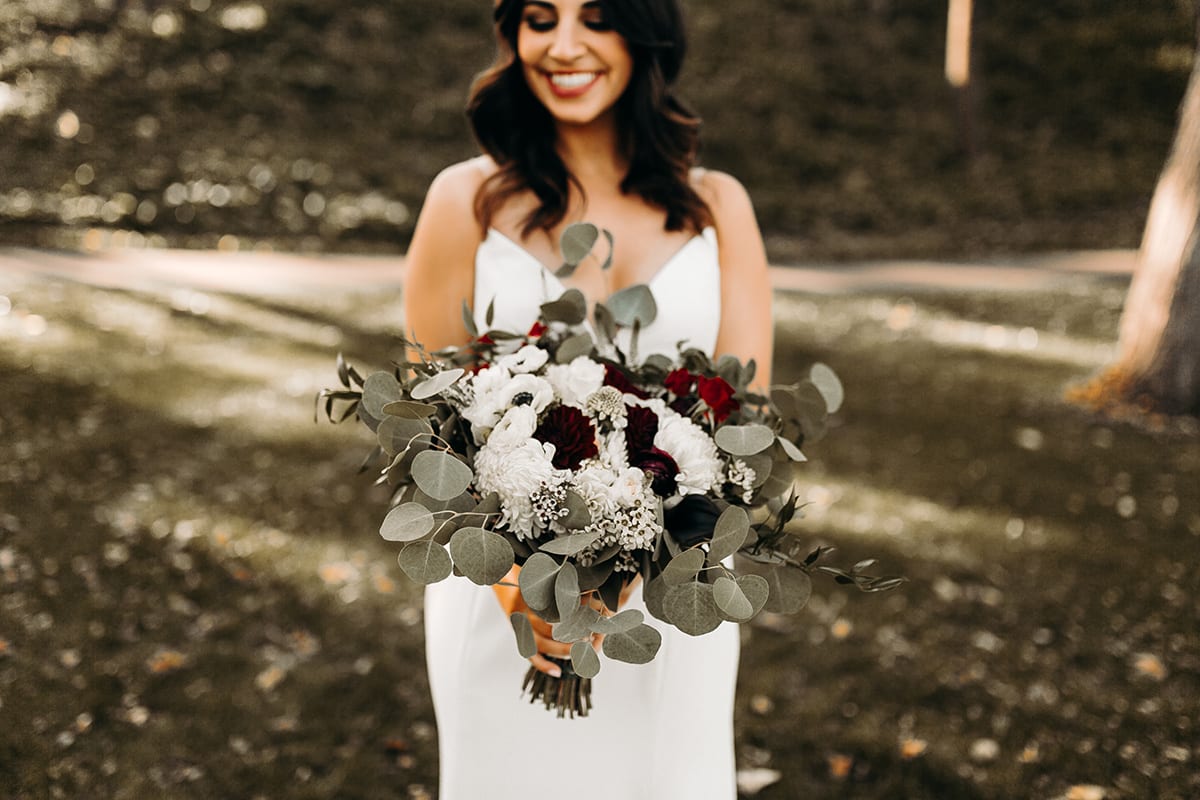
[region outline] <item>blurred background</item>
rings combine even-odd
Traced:
[[[386,366],[402,331],[401,262],[426,187],[441,167],[475,153],[461,112],[471,77],[492,59],[486,0],[4,0],[0,15],[0,798],[435,798],[436,736],[423,662],[420,597],[376,532],[388,498],[356,470],[369,440],[351,425],[314,424],[313,395],[334,383],[338,351],[363,371]],[[790,382],[817,359],[835,367],[848,399],[799,476],[807,511],[796,532],[836,546],[845,564],[870,555],[912,581],[892,594],[864,597],[824,583],[803,614],[745,625],[736,721],[742,797],[814,799],[1193,798],[1200,795],[1200,648],[1195,564],[1200,553],[1200,426],[1194,416],[1095,413],[1087,381],[1118,358],[1118,330],[1150,201],[1171,145],[1194,57],[1195,8],[1186,0],[999,2],[951,0],[686,0],[692,46],[680,92],[706,119],[702,163],[737,175],[751,190],[775,268],[776,379]]]

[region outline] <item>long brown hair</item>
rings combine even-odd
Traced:
[[[616,105],[620,144],[630,166],[620,186],[622,193],[635,194],[666,212],[666,231],[700,230],[713,222],[710,209],[691,186],[688,177],[697,153],[700,119],[671,92],[687,48],[678,0],[602,0],[606,16],[630,48],[634,65],[630,83]],[[539,204],[523,221],[522,235],[556,227],[566,216],[570,184],[582,190],[555,150],[555,119],[528,89],[516,52],[524,0],[501,0],[494,13],[498,52],[495,62],[474,81],[466,111],[476,140],[500,168],[480,188],[475,201],[476,217],[485,228],[507,200],[527,189],[533,192]]]

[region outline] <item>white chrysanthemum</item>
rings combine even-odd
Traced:
[[[501,523],[522,539],[535,537],[535,512],[529,496],[541,486],[552,484],[557,474],[552,462],[554,446],[528,439],[523,445],[511,448],[492,448],[489,444],[480,449],[475,458],[476,488],[485,496],[493,491],[498,494],[501,506]]]
[[[566,365],[552,365],[545,370],[545,378],[552,386],[555,392],[563,403],[581,409],[585,409],[587,397],[597,390],[603,385],[605,370],[603,365],[585,356],[579,356]]]
[[[515,353],[499,358],[496,363],[516,374],[531,373],[536,371],[546,364],[549,355],[547,351],[533,345],[527,345],[522,347]]]
[[[704,430],[687,418],[680,415],[667,407],[660,411],[655,409],[659,416],[659,429],[654,439],[654,446],[668,453],[674,460],[679,469],[677,480],[678,490],[681,495],[706,493],[720,482],[723,470],[718,451],[714,442]]]

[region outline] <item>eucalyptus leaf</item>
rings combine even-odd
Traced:
[[[750,521],[746,512],[739,506],[731,505],[722,512],[716,522],[708,553],[707,560],[710,565],[714,565],[737,552],[744,543],[748,535],[750,527]]]
[[[714,435],[714,442],[724,451],[736,456],[749,456],[761,452],[772,445],[776,437],[771,428],[760,424],[750,424],[748,425],[726,425],[719,428]]]
[[[745,622],[754,616],[755,611],[752,603],[746,596],[742,588],[734,579],[727,576],[721,576],[713,583],[713,599],[722,616],[727,620],[735,622]]]
[[[436,412],[437,407],[431,404],[402,400],[389,403],[382,407],[382,412],[387,415],[418,420],[426,420]]]
[[[543,553],[535,553],[527,559],[521,568],[518,579],[519,587],[524,601],[532,608],[539,611],[548,608],[555,602],[555,583],[559,569],[558,563],[551,557]]]
[[[420,444],[423,449],[428,447],[428,435],[433,431],[428,423],[424,420],[389,415],[384,418],[376,430],[376,436],[380,447],[390,456],[394,457],[406,450],[415,443]]]
[[[451,558],[444,547],[432,541],[420,541],[407,544],[398,555],[398,563],[403,572],[416,583],[425,584],[437,583],[450,575],[453,568]]]
[[[398,542],[410,542],[422,538],[433,530],[435,522],[434,516],[427,508],[416,502],[410,502],[395,507],[387,514],[382,523],[380,533],[384,540]]]
[[[499,534],[476,527],[465,527],[455,532],[450,540],[449,549],[455,565],[468,579],[479,585],[492,585],[501,580],[513,566],[515,559],[513,549],[506,539]]]
[[[599,228],[591,223],[574,223],[566,227],[561,234],[559,242],[564,261],[571,265],[578,265],[590,254],[599,238],[600,234]]]
[[[753,471],[755,476],[751,488],[756,489],[762,486],[772,473],[774,465],[771,451],[769,450],[750,456],[741,457],[745,464]]]
[[[576,289],[568,289],[558,299],[541,305],[540,310],[541,316],[548,322],[561,322],[571,325],[581,324],[586,318],[587,303],[582,293]]]
[[[423,381],[412,388],[409,394],[415,400],[423,400],[440,394],[455,383],[465,374],[465,370],[458,368],[454,368],[439,373]]]
[[[474,476],[471,468],[449,453],[438,450],[428,450],[417,455],[413,462],[412,469],[413,478],[419,488],[431,497],[438,500],[450,500],[467,490]]]
[[[763,609],[769,597],[770,591],[768,580],[759,575],[750,574],[737,577],[736,581],[744,594],[751,604],[753,611],[751,617]]]
[[[590,679],[596,677],[600,669],[601,665],[597,654],[591,643],[587,641],[579,641],[572,645],[570,653],[572,668],[576,674],[583,678]]]
[[[669,622],[663,607],[663,602],[670,586],[659,576],[644,583],[642,592],[644,603],[648,612],[654,617],[665,622]]]
[[[705,553],[700,548],[693,548],[682,552],[671,560],[663,570],[660,578],[670,587],[694,580],[698,572],[705,565]]]
[[[835,372],[829,367],[822,363],[817,363],[810,368],[809,379],[824,398],[826,408],[829,414],[836,413],[840,408],[844,400],[844,389]]]
[[[785,437],[779,436],[776,441],[781,447],[790,459],[795,462],[800,463],[807,461],[806,457],[796,445]]]
[[[585,500],[577,493],[571,490],[566,491],[565,505],[568,510],[567,516],[559,521],[568,529],[576,529],[585,527],[591,523],[592,519]]]
[[[605,584],[613,574],[616,564],[616,559],[610,557],[606,559],[596,561],[588,566],[578,566],[577,570],[580,584],[581,592],[595,591]]]
[[[379,419],[383,417],[383,407],[389,403],[402,399],[401,385],[391,373],[383,371],[373,373],[367,377],[363,385],[362,408],[372,417]]]
[[[457,515],[461,515],[473,512],[476,504],[470,492],[464,492],[449,500],[439,500],[430,496],[417,487],[413,494],[412,500],[424,506],[433,512],[452,511]]]
[[[657,306],[650,288],[644,284],[635,284],[612,294],[605,303],[606,308],[610,311],[617,325],[631,328],[637,321],[642,328],[652,323],[657,316]]]
[[[714,599],[713,586],[696,581],[670,587],[664,599],[664,610],[669,621],[686,634],[697,636],[710,632],[720,625],[722,619]]]
[[[592,629],[593,633],[608,635],[626,632],[642,624],[645,619],[644,614],[638,609],[629,609],[609,617],[601,616]]]
[[[564,644],[586,640],[590,641],[592,628],[600,617],[600,613],[589,606],[577,605],[572,613],[563,616],[562,621],[552,626],[552,635],[555,640]]]
[[[628,631],[609,635],[604,638],[602,648],[606,656],[616,661],[633,664],[645,664],[653,660],[663,642],[660,632],[648,625],[642,624]]]
[[[580,606],[580,591],[577,571],[572,563],[568,562],[563,564],[558,573],[554,586],[555,604],[560,618],[567,620]]]
[[[518,653],[524,658],[530,658],[537,653],[536,641],[531,623],[526,614],[522,612],[514,612],[509,616],[517,642]]]
[[[601,530],[580,533],[559,537],[539,546],[541,551],[558,555],[573,555],[587,548],[603,535]]]
[[[607,242],[608,246],[608,252],[605,259],[601,265],[601,270],[607,270],[611,268],[615,253],[615,240],[613,235],[608,229],[600,229]]]
[[[465,299],[462,301],[461,312],[465,328],[472,339],[478,337],[478,330],[473,315],[472,311]]]
[[[764,609],[773,613],[796,613],[806,605],[812,593],[812,583],[808,574],[797,568],[784,566],[776,566],[768,570],[765,576],[769,586],[770,594]]]
[[[555,362],[561,364],[566,364],[581,356],[588,356],[596,346],[590,334],[580,333],[567,339],[560,344],[555,354]]]
[[[593,314],[596,324],[596,331],[603,336],[606,341],[610,342],[615,338],[616,332],[616,322],[611,312],[607,307],[600,303],[596,303],[593,310]]]

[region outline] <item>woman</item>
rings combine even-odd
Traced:
[[[432,183],[408,253],[405,289],[407,324],[426,349],[464,343],[468,337],[457,312],[465,299],[483,330],[485,310],[492,305],[495,328],[526,331],[541,305],[564,290],[551,269],[563,261],[556,245],[565,226],[586,219],[615,236],[612,268],[577,271],[573,283],[594,303],[631,284],[649,284],[658,304],[658,316],[639,336],[639,353],[673,352],[678,342],[757,361],[761,382],[768,381],[772,352],[771,297],[763,245],[747,193],[731,176],[693,168],[699,122],[670,93],[686,49],[677,0],[501,0],[495,10],[498,60],[475,84],[467,113],[485,155],[448,168]],[[732,717],[738,653],[738,629],[731,623],[695,639],[650,618],[665,638],[657,658],[650,665],[634,666],[606,660],[593,689],[594,708],[588,718],[565,720],[520,698],[518,688],[527,665],[518,657],[506,614],[520,599],[454,578],[429,587],[426,596],[427,655],[439,731],[442,800],[527,797],[560,791],[575,799],[734,798],[735,793]],[[538,624],[536,668],[554,675],[558,668],[544,656],[566,657],[569,648],[552,640],[546,625]],[[627,607],[645,609],[636,587]]]

